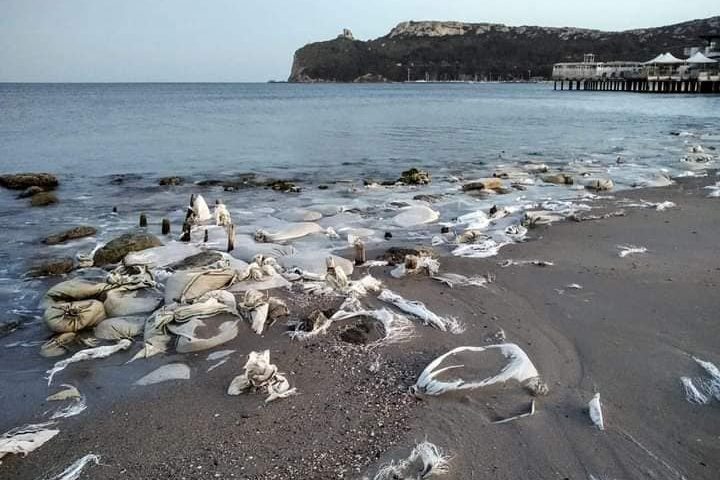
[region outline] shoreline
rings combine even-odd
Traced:
[[[237,350],[228,363],[205,375],[207,353],[171,355],[124,367],[128,354],[73,366],[54,384],[78,382],[88,397],[88,411],[62,423],[60,435],[26,458],[6,457],[0,467],[14,478],[38,478],[90,452],[101,455],[103,465],[88,471],[92,478],[140,478],[149,474],[154,478],[362,478],[367,467],[401,456],[425,437],[453,454],[450,473],[444,478],[545,478],[552,473],[562,478],[642,478],[652,473],[657,478],[711,478],[719,469],[720,448],[712,445],[720,426],[716,405],[693,406],[686,402],[678,377],[699,374],[689,355],[720,364],[713,339],[720,338],[720,327],[711,320],[720,305],[717,293],[720,224],[715,199],[706,199],[702,186],[717,179],[713,171],[708,178],[679,179],[673,186],[611,192],[615,197],[675,202],[677,207],[662,212],[627,207],[627,216],[584,222],[563,222],[531,230],[531,241],[502,247],[498,256],[482,259],[441,256],[441,271],[471,275],[490,273],[497,279],[487,287],[447,287],[426,277],[414,276],[398,280],[388,276],[389,268],[374,268],[373,274],[408,299],[422,299],[432,311],[462,318],[468,330],[460,337],[415,324],[415,337],[408,342],[369,349],[347,346],[332,336],[304,343],[291,341],[277,324],[263,337],[241,336],[221,348]],[[539,399],[536,415],[501,426],[489,422],[521,411],[526,399],[504,389],[479,390],[463,395],[418,400],[404,392],[431,359],[458,345],[483,345],[499,329],[527,352],[551,390],[548,396]],[[0,392],[13,391],[1,402],[17,406],[16,418],[2,421],[2,431],[37,419],[40,410],[55,407],[36,400],[50,393],[40,376],[52,361],[37,358],[36,349],[4,349]],[[272,359],[302,393],[263,408],[261,396],[228,397],[224,392],[229,380],[240,372],[246,352],[270,347]],[[190,381],[145,387],[128,387],[130,371],[138,377],[165,362],[189,362],[194,375]],[[584,409],[594,391],[601,391],[608,427],[604,433],[593,428]],[[500,268],[502,260],[532,258],[556,262],[553,267],[518,266]],[[647,246],[648,254],[619,258],[616,246],[625,243]],[[365,368],[380,357],[380,370],[374,373]],[[581,284],[583,290],[567,290],[570,283]],[[337,464],[359,454],[358,461]]]

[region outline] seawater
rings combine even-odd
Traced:
[[[38,320],[37,304],[49,281],[24,278],[29,265],[39,259],[90,251],[95,246],[136,225],[141,211],[150,217],[150,230],[159,234],[161,217],[170,217],[177,235],[191,193],[202,193],[211,205],[217,197],[227,204],[241,233],[251,235],[256,228],[274,228],[284,225],[292,208],[308,208],[323,212],[322,227],[361,227],[376,231],[379,243],[385,231],[393,231],[395,237],[426,241],[440,230],[436,224],[401,231],[389,221],[403,204],[415,204],[418,193],[442,195],[431,207],[440,212],[442,222],[491,206],[518,206],[546,200],[586,201],[582,187],[549,186],[532,177],[525,181],[525,190],[485,199],[462,194],[459,181],[483,177],[530,163],[545,164],[553,171],[567,169],[613,178],[618,190],[651,182],[661,170],[671,175],[701,174],[711,164],[694,165],[681,161],[690,147],[700,145],[713,156],[720,146],[720,96],[642,95],[617,92],[554,92],[549,84],[518,85],[486,84],[295,85],[291,84],[0,84],[0,173],[47,171],[60,176],[59,205],[43,208],[29,208],[28,201],[15,199],[18,192],[0,190],[0,306],[8,315]],[[257,187],[228,192],[219,187],[200,188],[192,182],[249,172],[269,178],[291,179],[304,190],[298,194],[285,194]],[[363,179],[392,180],[410,166],[430,170],[434,182],[428,187],[366,188]],[[39,243],[40,238],[78,224],[98,226],[99,236],[50,248]],[[340,249],[348,247],[347,239],[331,239],[321,235],[294,243],[301,249]],[[185,186],[158,187],[158,178],[170,175],[186,177]]]

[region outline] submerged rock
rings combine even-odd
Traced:
[[[438,258],[438,254],[430,247],[419,246],[415,247],[390,247],[379,259],[386,261],[391,265],[404,264],[406,255],[413,255],[417,257],[425,257]]]
[[[483,190],[488,191],[494,191],[499,192],[504,190],[504,184],[500,178],[487,178],[482,180],[473,181],[463,185],[462,189],[466,192],[473,191]]]
[[[28,273],[28,275],[33,277],[52,276],[62,275],[71,272],[74,268],[74,259],[67,257],[51,259],[35,265],[31,269]]]
[[[159,185],[162,186],[176,186],[181,185],[184,183],[184,179],[182,177],[176,176],[171,176],[169,177],[164,177],[159,180]]]
[[[23,190],[35,186],[48,190],[56,188],[59,183],[57,179],[54,175],[47,173],[22,173],[18,174],[0,175],[0,186],[10,189]]]
[[[542,182],[562,185],[570,185],[574,184],[574,180],[572,176],[567,174],[560,173],[558,174],[542,176]]]
[[[274,180],[267,183],[266,186],[271,188],[272,190],[279,191],[286,193],[296,193],[301,191],[301,188],[296,186],[295,184],[290,181],[284,180]]]
[[[0,338],[7,335],[20,326],[20,322],[15,320],[9,320],[7,321],[0,321]]]
[[[42,241],[44,244],[53,245],[64,243],[68,241],[86,237],[96,235],[97,231],[94,227],[86,226],[77,226],[63,232],[49,236]]]
[[[35,207],[40,206],[47,206],[58,202],[58,197],[52,192],[42,191],[35,194],[31,197],[30,202],[31,206]]]
[[[19,199],[28,198],[32,197],[37,194],[42,192],[45,191],[42,187],[36,186],[31,186],[26,189],[16,197]]]
[[[127,233],[109,242],[94,253],[94,265],[101,266],[120,262],[129,253],[144,250],[149,248],[161,246],[162,242],[155,236],[145,233]]]
[[[415,168],[412,168],[408,170],[401,173],[401,176],[398,181],[408,185],[426,185],[431,183],[431,175],[426,171]]]

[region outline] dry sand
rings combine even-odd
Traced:
[[[683,180],[673,187],[616,193],[616,199],[673,200],[679,207],[662,212],[627,207],[628,216],[580,223],[570,222],[531,230],[532,241],[504,248],[499,257],[477,260],[443,257],[441,272],[472,274],[495,273],[496,281],[487,288],[465,287],[451,289],[426,277],[392,279],[385,268],[372,272],[405,298],[423,300],[433,312],[458,316],[468,327],[463,335],[453,335],[417,325],[416,337],[407,343],[370,349],[344,344],[336,334],[304,343],[290,341],[277,324],[262,338],[248,332],[220,349],[237,349],[227,363],[207,374],[207,354],[173,355],[123,366],[129,354],[70,366],[55,383],[75,383],[88,397],[89,410],[60,424],[60,435],[26,458],[6,457],[0,467],[1,479],[42,479],[91,451],[102,456],[102,466],[91,466],[81,478],[193,479],[197,478],[298,479],[360,478],[382,462],[405,456],[412,446],[425,438],[454,454],[448,479],[716,479],[720,477],[720,402],[700,407],[686,402],[679,377],[701,374],[691,355],[720,364],[720,242],[720,205],[700,188],[708,180]],[[484,345],[500,329],[527,352],[551,390],[548,396],[538,398],[536,415],[500,425],[489,422],[525,411],[531,398],[512,385],[420,400],[406,393],[426,364],[440,354],[459,345]],[[40,421],[40,412],[55,407],[43,401],[48,392],[42,377],[51,362],[37,357],[34,349],[0,349],[0,432],[23,423]],[[262,394],[228,397],[224,391],[250,351],[264,349],[302,394],[264,406]],[[185,361],[192,369],[192,380],[144,387],[132,386],[132,382],[161,364]],[[607,430],[599,432],[588,419],[587,403],[596,391],[601,393]],[[504,259],[537,259],[556,262],[552,267],[520,266],[498,267]],[[616,246],[629,243],[648,247],[648,253],[620,258]],[[21,332],[3,339],[3,343],[24,338]],[[565,288],[572,282],[583,286],[582,291]]]

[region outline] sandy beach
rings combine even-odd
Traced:
[[[581,222],[570,221],[531,229],[528,242],[504,247],[498,256],[485,259],[440,257],[441,273],[488,274],[495,280],[486,287],[448,287],[423,275],[393,279],[389,267],[373,268],[372,273],[404,298],[421,300],[434,312],[457,317],[467,328],[458,336],[416,323],[412,340],[390,345],[358,346],[342,341],[335,326],[329,334],[305,341],[290,341],[282,324],[273,325],[262,337],[244,332],[220,349],[235,349],[228,361],[209,372],[208,352],[184,355],[172,354],[126,365],[131,353],[123,352],[106,359],[72,365],[48,388],[43,376],[53,361],[39,357],[34,349],[0,349],[0,402],[5,413],[0,418],[0,431],[41,420],[42,413],[55,407],[44,399],[64,382],[80,386],[89,406],[83,414],[62,421],[59,435],[26,458],[7,456],[1,462],[2,479],[47,479],[90,451],[101,456],[101,465],[89,467],[81,478],[106,479],[127,478],[180,479],[209,478],[267,479],[312,478],[371,478],[380,464],[405,457],[415,444],[427,439],[451,455],[449,471],[439,479],[630,479],[715,479],[720,471],[720,421],[717,400],[703,406],[688,403],[679,377],[703,375],[693,356],[719,365],[717,341],[720,337],[718,281],[720,273],[720,210],[702,187],[716,181],[713,173],[707,179],[681,179],[672,187],[617,192],[604,202],[608,212],[619,210],[622,199],[675,202],[677,206],[664,211],[627,206],[625,216]],[[486,346],[497,342],[500,333],[527,353],[550,390],[547,396],[533,397],[512,383],[434,397],[415,397],[408,390],[431,359],[457,346]],[[301,394],[266,405],[261,394],[226,396],[228,382],[239,373],[250,350],[270,349],[272,359]],[[191,369],[192,379],[142,387],[131,383],[162,364],[184,361]],[[462,357],[470,372],[483,379],[503,364],[499,357],[468,354]],[[588,400],[600,392],[606,430],[598,430],[588,418]],[[507,260],[536,259],[555,263],[551,266],[519,265],[499,266]],[[619,257],[618,244],[645,246],[648,252]],[[500,424],[491,423],[526,411],[535,401],[535,415]],[[22,329],[2,339],[2,344],[30,339]],[[306,308],[338,308],[331,302],[310,305]]]

